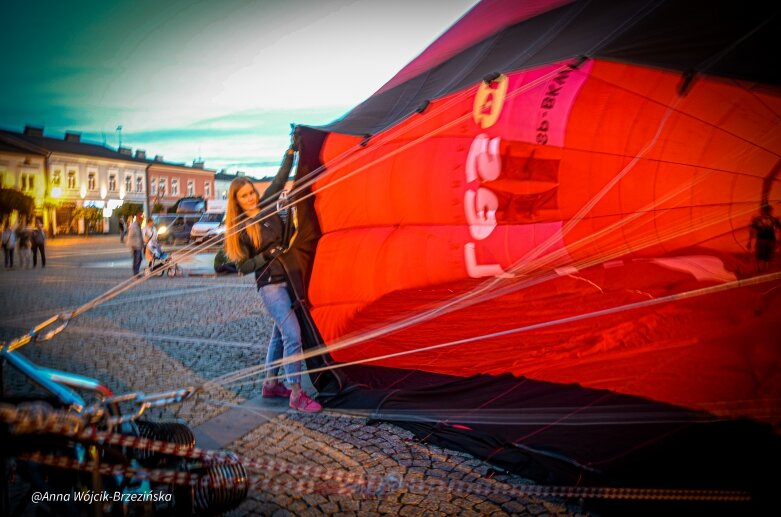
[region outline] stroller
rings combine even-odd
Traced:
[[[147,276],[157,275],[162,276],[167,273],[169,277],[183,276],[183,271],[168,253],[164,252],[158,243],[155,240],[147,244],[147,249],[149,260],[148,265],[144,270],[144,275]]]

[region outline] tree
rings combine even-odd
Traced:
[[[126,202],[112,212],[118,217],[123,217],[128,220],[135,216],[138,212],[143,212],[143,208],[141,204]]]
[[[16,210],[21,216],[30,217],[34,211],[34,199],[17,190],[0,188],[0,218],[4,219],[11,215]]]
[[[92,232],[93,233],[99,232],[102,228],[103,220],[103,210],[95,207],[82,207],[74,210],[73,215],[76,218],[83,218],[85,221],[85,232],[88,233]]]

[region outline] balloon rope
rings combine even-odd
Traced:
[[[693,227],[688,223],[680,223],[680,229],[673,228],[666,234],[649,237],[644,241],[639,241],[634,250],[679,236],[734,217],[734,212],[717,219],[711,219],[697,227]],[[495,289],[488,297],[484,296],[479,299],[472,300],[470,304],[479,302],[486,298],[491,298],[554,278],[559,274],[546,273],[535,278],[531,277],[525,278],[523,282],[502,289],[498,293]],[[235,382],[249,376],[259,375],[267,371],[264,367],[259,366],[234,372],[222,379],[214,379],[209,382],[221,385]],[[607,234],[637,217],[647,210],[653,209],[653,205],[637,213],[629,215],[626,219],[613,224],[590,237],[569,245],[575,248],[586,245],[592,239],[596,239],[602,234]],[[578,264],[578,268],[589,267],[622,255],[627,252],[619,248],[614,253],[601,256],[600,258]],[[289,362],[322,355],[326,350],[307,352],[296,357],[280,360],[270,368],[278,368]],[[657,201],[657,204],[669,200],[691,187],[695,183],[691,183],[678,189]],[[548,257],[541,257],[533,264],[526,263],[527,268],[535,269],[544,265]],[[383,333],[398,330],[399,325],[383,328]],[[696,181],[703,181],[708,177],[704,174]],[[744,210],[747,214],[754,210],[753,206]],[[358,341],[363,341],[370,338],[362,335]],[[342,348],[356,343],[341,343]],[[321,371],[329,370],[333,367],[326,367],[316,370]],[[381,358],[370,358],[364,361],[381,360]],[[340,344],[336,344],[328,349],[333,350]],[[416,353],[416,350],[397,354]],[[424,321],[417,316],[416,321]],[[333,368],[342,367],[336,364]],[[435,317],[432,313],[429,318]]]
[[[376,337],[402,329],[414,323],[423,322],[443,314],[520,290],[561,276],[555,271],[545,271],[536,275],[525,276],[518,281],[506,280],[503,287],[480,293],[470,292],[467,301],[464,296],[458,298],[460,305],[456,306],[454,302],[449,302],[449,311],[439,309],[430,311],[425,318],[418,315],[399,324],[386,326],[378,331],[361,334],[352,338],[329,345],[327,349],[312,350],[274,362],[267,369],[263,366],[256,366],[230,373],[222,377],[213,379],[207,383],[228,387],[229,384],[251,376],[263,374],[270,370],[282,367],[286,364],[322,355],[326,353],[347,348]],[[679,223],[679,227],[671,227],[667,233],[657,234],[640,241],[633,251],[686,234],[693,231],[728,220],[736,215],[733,213],[711,219],[697,227],[693,227],[687,222]],[[598,258],[581,261],[575,265],[575,269],[582,269],[600,264],[624,255],[627,251],[619,247],[614,252],[603,255]],[[538,270],[545,264],[549,257],[541,257],[534,263],[525,265],[527,269]],[[600,233],[608,234],[616,230],[622,223],[618,222],[598,232],[592,238],[598,238]],[[307,371],[311,373],[339,368],[345,366],[341,364]],[[585,238],[576,242],[571,246],[578,247],[587,245],[591,238]],[[425,349],[398,352],[394,357],[416,353]],[[364,362],[387,359],[386,357],[367,358]],[[741,286],[733,282],[726,285],[726,289]],[[658,304],[662,298],[640,303]],[[496,336],[484,335],[474,339],[487,339]],[[743,210],[747,213],[755,211],[752,207]],[[679,295],[671,295],[670,301],[676,300]],[[272,378],[280,379],[281,375]],[[616,312],[622,308],[616,307]],[[763,281],[774,280],[769,278]]]
[[[621,404],[573,416],[564,421],[560,417],[570,413],[579,407],[555,406],[517,407],[508,412],[507,408],[495,409],[488,407],[476,408],[467,412],[461,409],[362,409],[324,408],[322,414],[343,418],[366,419],[382,419],[388,421],[400,421],[431,422],[454,421],[460,424],[511,425],[545,425],[555,423],[562,426],[631,425],[661,423],[711,423],[730,420],[711,413],[707,413],[703,411],[665,408],[640,404]],[[270,422],[273,418],[268,414],[284,414],[288,411],[287,406],[259,408],[216,399],[209,399],[201,397],[199,401],[206,404],[250,413]],[[717,403],[702,403],[701,407],[710,406],[717,408],[739,408],[756,401],[748,400],[730,400]],[[769,417],[774,414],[770,408],[765,408],[765,412],[760,416]],[[780,403],[781,399],[764,399],[768,402]],[[189,403],[191,399],[182,403]]]
[[[555,235],[531,250],[510,269],[510,273],[519,273],[524,269],[537,269],[546,263],[566,255],[567,251],[561,248],[546,258],[536,261],[545,250],[571,231],[574,227],[619,181],[629,173],[645,154],[656,144],[669,117],[680,100],[676,100],[668,109],[662,119],[653,137],[633,159],[630,163],[617,174],[565,225],[560,234]],[[482,293],[493,290],[499,284],[507,281],[503,278],[494,278],[486,281],[472,291],[454,299],[443,305],[407,319],[371,332],[365,333],[330,344],[327,350],[316,350],[307,352],[289,360],[296,361],[349,347],[417,323],[422,322],[464,306],[465,301]],[[635,219],[644,215],[644,211],[637,211],[589,238],[580,241],[582,247],[602,235],[607,234]],[[694,183],[689,183],[645,207],[646,210],[652,210],[664,202],[691,188]],[[289,361],[283,357],[281,365]],[[698,181],[703,181],[706,176],[701,176]],[[276,363],[273,368],[279,367]]]
[[[66,411],[56,410],[45,404],[24,404],[17,406],[0,403],[0,422],[5,423],[13,435],[55,435],[65,437],[74,442],[106,446],[116,446],[157,453],[167,456],[196,460],[210,464],[238,463],[248,469],[267,472],[270,476],[284,472],[300,479],[318,478],[342,483],[370,486],[383,481],[380,476],[360,470],[329,469],[314,465],[290,463],[273,459],[243,457],[229,451],[206,450],[188,445],[96,429],[84,415],[80,417]],[[498,486],[453,485],[451,481],[446,487],[440,478],[424,478],[407,476],[408,484],[399,479],[395,489],[423,490],[436,488],[448,490],[470,488],[483,495],[511,490],[514,496],[547,495],[644,499],[655,498],[704,500],[703,496],[717,499],[738,497],[742,500],[750,500],[751,493],[721,489],[717,490],[658,489],[648,488],[637,489],[533,485],[520,488],[502,484]],[[162,470],[132,469],[118,465],[104,464],[101,471],[107,475],[125,475],[162,482],[194,486],[200,484],[214,486],[207,478],[193,478],[186,473]],[[82,462],[59,455],[47,454],[42,450],[19,456],[20,460],[41,462],[48,465],[81,470],[89,470],[97,465],[84,466]],[[422,448],[413,442],[408,442],[410,448],[415,448],[437,460],[447,461],[446,457],[430,450]],[[307,433],[318,433],[297,422],[301,438],[312,438]],[[473,470],[458,465],[457,469],[466,474],[474,474]],[[330,411],[335,416],[352,416],[338,412]],[[626,409],[627,405],[618,407],[612,409]],[[536,450],[541,455],[547,451]]]
[[[321,187],[303,196],[298,196],[294,195],[301,192],[314,180],[310,180],[290,191],[289,197],[295,199],[284,206],[286,207],[299,203],[357,174],[370,168],[384,160],[391,158],[397,154],[428,139],[441,132],[471,117],[471,112],[470,112],[411,141],[403,146],[381,156],[354,170],[332,182]],[[511,98],[553,77],[559,72],[567,68],[569,65],[563,65],[516,90],[506,97]],[[323,166],[307,176],[308,177],[321,170],[327,167],[326,174],[337,170],[332,161]],[[446,105],[428,114],[428,118],[432,117],[442,111],[451,104],[456,102],[457,98],[454,98]],[[269,368],[277,368],[288,363],[288,360],[283,358]],[[239,371],[247,373],[236,373],[242,377],[256,374],[254,367],[249,369],[254,372]],[[378,146],[391,138],[381,139],[374,144]],[[270,214],[250,224],[259,223],[272,215]],[[224,382],[228,380],[221,377],[210,382]],[[313,352],[317,355],[321,355],[328,352],[324,350],[319,352]],[[404,132],[408,132],[415,127],[411,126],[404,129]],[[416,121],[417,124],[423,123],[424,119],[419,119],[420,122]],[[261,367],[261,371],[266,371]],[[395,134],[392,138],[396,138]]]
[[[69,313],[58,317],[68,321],[118,296],[128,290],[148,280],[149,277],[139,273],[80,306]],[[248,218],[242,213],[236,223],[227,225],[225,236],[215,236],[197,245],[188,245],[156,271],[163,273],[178,266],[183,260],[220,242],[226,237],[237,233],[244,228],[238,223]],[[327,166],[344,165],[359,158],[355,152],[363,148],[359,143],[338,156],[332,161],[312,171],[290,191],[290,196],[295,196],[313,183],[320,172],[325,171]],[[398,129],[397,132],[407,132],[453,105],[475,88],[474,87],[464,91],[447,102],[416,120],[407,127]],[[254,220],[248,226],[261,223],[278,212],[296,204],[333,185],[333,183],[304,196],[287,203],[279,205],[277,209],[260,218]],[[7,349],[13,351],[29,343],[29,339],[20,338],[11,342]],[[256,206],[262,209],[269,208],[277,202],[273,199],[268,199],[261,202]],[[377,140],[378,145],[396,137],[396,133],[392,131]],[[388,157],[383,156],[374,160],[362,168],[353,172],[350,176]],[[416,142],[444,129],[440,128],[422,136]]]
[[[341,178],[292,201],[278,206],[276,210],[254,220],[248,225],[259,224],[278,212],[303,201],[314,195],[343,181],[350,177],[419,143],[470,117],[469,113],[427,133],[400,148],[375,159]],[[118,296],[128,290],[146,281],[149,277],[140,273],[80,306],[68,314],[59,315],[46,321],[50,323],[58,318],[68,321]],[[178,266],[183,260],[221,241],[226,237],[239,232],[243,227],[238,224],[228,225],[224,236],[215,236],[193,247],[187,246],[156,271],[163,273]],[[290,190],[290,196],[294,197],[314,182],[318,173],[323,171],[327,174],[326,166],[332,169],[336,165],[344,165],[358,159],[358,154],[354,152],[363,148],[358,144],[338,156],[336,160],[317,168],[306,176],[304,182]],[[398,129],[399,133],[407,132],[448,108],[477,87],[473,87],[466,90],[412,123],[407,127]],[[560,71],[566,69],[566,64],[516,90],[506,97],[511,98],[533,87],[554,76]],[[7,351],[13,351],[29,343],[31,339],[27,336],[12,341],[7,347]],[[387,135],[377,139],[376,146],[397,137],[392,131]],[[269,199],[257,204],[263,209],[274,205],[275,200]],[[239,218],[246,219],[246,215],[240,214]],[[51,334],[47,339],[51,338],[55,334]]]
[[[492,293],[491,298],[522,289],[534,284],[549,280],[558,276],[558,274],[549,272],[536,279],[527,279],[514,285],[508,286],[497,292]],[[232,380],[239,380],[245,376],[258,375],[266,371],[264,367],[254,367],[247,370],[237,372],[232,379],[226,379],[226,383]],[[643,302],[649,305],[686,298],[686,293],[671,295],[665,298],[654,299]],[[323,354],[319,350],[302,354],[296,357],[290,358],[290,361],[303,359]],[[706,289],[716,290],[721,289],[728,289],[747,284],[731,283]],[[324,367],[317,370],[308,370],[312,373],[343,367],[343,365],[334,365],[330,367]],[[427,349],[420,349],[404,352],[400,352],[392,357],[396,357],[416,353]],[[615,308],[610,311],[617,312],[624,308],[628,310],[634,308],[633,303],[625,306]],[[559,324],[556,322],[545,322],[538,324],[539,329],[549,325]],[[377,357],[367,358],[364,362],[378,361],[388,357]],[[599,261],[591,261],[591,263],[579,264],[579,267],[590,267]],[[490,335],[482,335],[472,339],[488,339],[496,336]],[[762,281],[770,281],[775,278],[765,276]],[[474,304],[484,300],[474,300]],[[710,291],[697,291],[706,294]],[[219,378],[212,381],[220,383]],[[533,327],[525,330],[530,330],[538,327]],[[279,367],[276,363],[273,368]],[[451,346],[450,343],[443,346]],[[283,359],[280,363],[286,363]],[[622,255],[621,251],[617,255]]]
[[[611,181],[611,183],[600,191],[590,203],[579,211],[579,214],[585,214],[609,189],[609,187],[613,186],[617,183],[619,179],[628,173],[637,162],[640,155],[638,155],[631,163]],[[454,122],[435,130],[430,133],[410,142],[406,145],[394,152],[384,155],[382,159],[388,158],[392,155],[402,151],[409,147],[418,143],[424,138],[443,130],[450,125],[457,123],[472,115],[468,114],[458,118]],[[651,142],[649,142],[641,153],[643,154],[652,147],[652,144],[656,142],[661,131],[661,127],[666,121],[669,116],[670,112],[669,110],[660,124],[660,126]],[[355,341],[344,343],[344,346],[349,346],[377,337],[378,334],[375,331],[364,337],[360,337]],[[502,279],[492,279],[487,281],[480,287],[476,288],[476,290],[484,290],[492,288],[497,283],[502,281]],[[545,249],[553,244],[554,240],[551,239],[539,245],[537,249],[537,256]],[[341,181],[362,170],[373,164],[378,162],[380,160],[376,160],[360,169],[358,169],[338,180]],[[414,324],[420,321],[424,321],[430,318],[430,314],[424,315],[422,320],[416,317],[408,321],[408,325]],[[525,259],[528,260],[536,255],[532,249],[521,261]],[[525,89],[519,89],[507,95],[511,98]],[[337,345],[330,345],[330,350],[338,350],[341,345],[335,344]],[[552,77],[559,71],[565,69],[563,67],[547,75]],[[569,231],[574,224],[573,222],[569,227],[564,229],[563,234]],[[533,83],[530,83],[529,87],[533,84],[536,86],[540,81],[539,80]],[[399,329],[394,324],[394,330]],[[380,335],[386,332],[379,331]],[[457,299],[452,303],[458,303]]]
[[[470,304],[478,303],[547,281],[560,276],[554,271],[547,271],[538,275],[524,278],[517,282],[511,283],[482,297],[474,297],[469,300]],[[320,350],[308,351],[289,358],[285,358],[270,365],[268,369],[276,369],[288,363],[322,355],[327,352],[352,346],[367,339],[363,334],[348,343],[342,342],[332,345],[326,350]],[[267,369],[263,366],[256,366],[243,370],[239,370],[221,378],[214,379],[208,382],[224,386],[250,376],[266,373]],[[681,223],[679,228],[672,227],[668,233],[651,237],[641,244],[652,244],[679,236],[692,231],[692,227],[687,223]],[[608,254],[597,259],[588,260],[577,264],[577,269],[581,269],[599,264],[625,254],[625,250],[618,249],[612,254]],[[685,293],[662,298],[649,300],[643,303],[651,305],[686,298]],[[742,284],[733,282],[705,289],[727,289],[751,284]],[[710,224],[717,224],[723,220],[727,220],[735,214],[728,214],[720,218],[712,219],[699,227],[704,227]],[[344,367],[340,364],[308,371],[311,373]],[[416,353],[427,349],[421,349],[397,353],[391,357],[396,357]],[[390,357],[381,356],[368,358],[362,362],[370,362],[386,359]],[[383,333],[398,330],[402,326],[394,326],[390,329],[383,327]],[[490,335],[483,335],[472,339],[488,339],[496,336]],[[558,324],[554,322],[544,322],[537,325],[543,328],[549,324]],[[771,281],[775,277],[764,275],[762,281]],[[634,308],[634,303],[623,306],[629,309]],[[620,311],[623,307],[615,307],[612,311]],[[696,291],[705,294],[711,291]],[[746,208],[746,212],[754,210]],[[750,282],[744,280],[736,282]],[[604,232],[610,232],[609,228]],[[451,346],[450,343],[443,346]]]
[[[627,166],[585,206],[576,215],[563,230],[561,234],[556,234],[555,238],[570,232],[576,223],[584,217],[586,212],[591,209],[598,200],[613,186],[632,169],[641,155],[646,153],[658,139],[660,133],[677,101],[667,111],[652,141],[647,144],[638,156]],[[544,249],[548,248],[552,243],[550,239],[528,253],[516,263],[516,272],[520,272],[524,263],[540,255]],[[403,323],[410,325],[428,319],[436,314],[444,312],[441,308],[434,308],[421,318],[415,317]],[[386,333],[383,329],[344,343],[345,346],[350,346]],[[475,289],[476,292],[483,292],[491,289],[497,284],[506,280],[501,278],[496,278],[487,281]],[[638,211],[637,215],[628,217],[622,222],[610,226],[599,233],[602,235],[614,230],[623,224],[643,215],[642,211]],[[663,199],[669,199],[691,188],[697,182],[702,181],[706,178],[702,175],[699,180],[695,180],[691,183],[683,186]],[[459,304],[469,293],[463,297],[456,299],[445,305],[445,309],[451,305]],[[662,203],[658,200],[645,209],[652,210]],[[566,250],[559,250],[557,254],[550,258],[561,257],[566,254]],[[399,329],[399,325],[394,325],[387,330],[391,332]],[[339,344],[330,345],[331,350],[338,349]],[[581,245],[587,244],[589,240],[585,239],[581,241]],[[542,265],[535,261],[534,266]]]
[[[317,373],[346,367],[391,359],[407,355],[448,348],[494,338],[503,337],[604,316],[699,297],[738,288],[751,286],[773,281],[781,280],[781,272],[777,272],[711,286],[642,301],[580,314],[492,333],[485,334],[424,347],[410,351],[398,352],[356,360],[326,367],[308,369],[308,373]]]

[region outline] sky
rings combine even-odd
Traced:
[[[82,140],[108,145],[146,150],[147,156],[162,155],[165,161],[190,164],[197,159],[205,160],[206,168],[234,173],[239,170],[260,177],[275,172],[289,140],[290,124],[321,125],[337,119],[377,90],[471,8],[477,0],[74,0],[0,0],[5,21],[0,32],[0,48],[4,49],[4,79],[0,80],[0,128],[22,132],[26,124],[44,127],[45,136],[61,138],[65,131],[81,132]]]

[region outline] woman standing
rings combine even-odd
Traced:
[[[274,323],[265,363],[267,377],[276,377],[279,369],[271,366],[283,358],[288,359],[302,353],[301,332],[287,288],[287,281],[283,266],[277,258],[286,251],[285,224],[278,214],[265,210],[261,213],[260,204],[278,194],[283,190],[291,169],[298,142],[294,135],[293,143],[286,152],[282,165],[273,181],[260,197],[252,181],[244,177],[238,177],[230,184],[226,214],[226,233],[225,246],[228,257],[237,264],[241,274],[254,273],[260,296]],[[262,390],[263,397],[289,397],[289,406],[301,412],[319,412],[323,406],[310,398],[300,387],[300,361],[289,361],[284,364],[285,376],[291,390],[276,380],[265,380]]]

